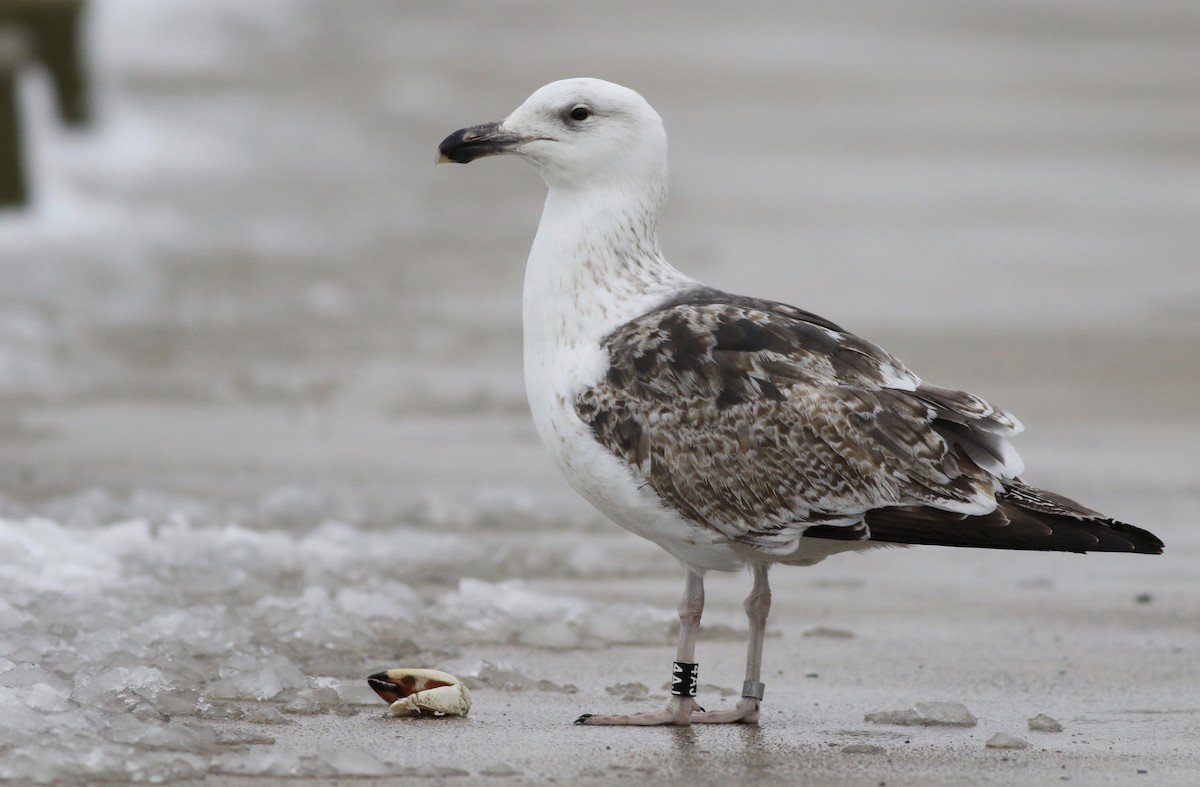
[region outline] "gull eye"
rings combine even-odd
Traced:
[[[585,120],[593,114],[588,107],[584,105],[576,105],[568,112],[568,118],[573,121],[580,122]]]

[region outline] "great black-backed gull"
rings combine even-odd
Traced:
[[[767,570],[772,564],[811,565],[835,553],[891,544],[923,544],[1033,550],[1161,553],[1158,537],[1019,480],[1024,465],[1007,440],[1023,428],[1016,418],[972,394],[926,384],[887,352],[819,316],[773,301],[732,295],[703,285],[672,267],[659,251],[656,223],[667,193],[667,137],[660,117],[637,92],[605,81],[579,78],[554,82],[538,90],[503,121],[461,129],[441,142],[438,160],[465,163],[484,156],[515,153],[535,165],[549,189],[527,266],[523,300],[524,361],[527,395],[539,437],[573,487],[615,523],[661,546],[686,567],[671,699],[664,710],[627,715],[584,715],[579,724],[756,723],[763,694],[761,656],[770,596]],[[749,567],[754,586],[745,604],[750,630],[743,696],[735,708],[705,712],[695,703],[695,640],[703,606],[703,575],[710,570],[732,571]]]

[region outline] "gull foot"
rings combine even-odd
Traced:
[[[759,719],[759,700],[751,698],[742,698],[735,707],[724,710],[696,713],[692,715],[691,724],[726,724],[730,723],[751,724],[757,724]]]
[[[575,724],[588,725],[656,726],[670,725],[677,726],[689,726],[697,712],[704,713],[691,697],[673,697],[664,709],[657,711],[618,715],[585,714],[576,719]]]
[[[706,711],[693,703],[675,705],[674,701],[666,708],[660,711],[620,715],[583,714],[573,723],[583,725],[654,726],[688,726],[692,724],[721,724],[732,723],[757,724],[759,714],[759,702],[753,699],[742,699],[734,708],[716,711]]]

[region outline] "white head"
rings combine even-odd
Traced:
[[[588,190],[599,188],[634,188],[665,191],[667,172],[667,137],[660,117],[640,95],[631,89],[598,79],[576,78],[553,82],[539,89],[504,120],[459,130],[440,143],[438,160],[465,163],[489,155],[516,154],[533,163],[551,189]]]

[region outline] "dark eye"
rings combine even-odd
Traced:
[[[578,122],[586,120],[592,113],[588,107],[583,105],[577,105],[570,110],[568,117],[572,120]]]

